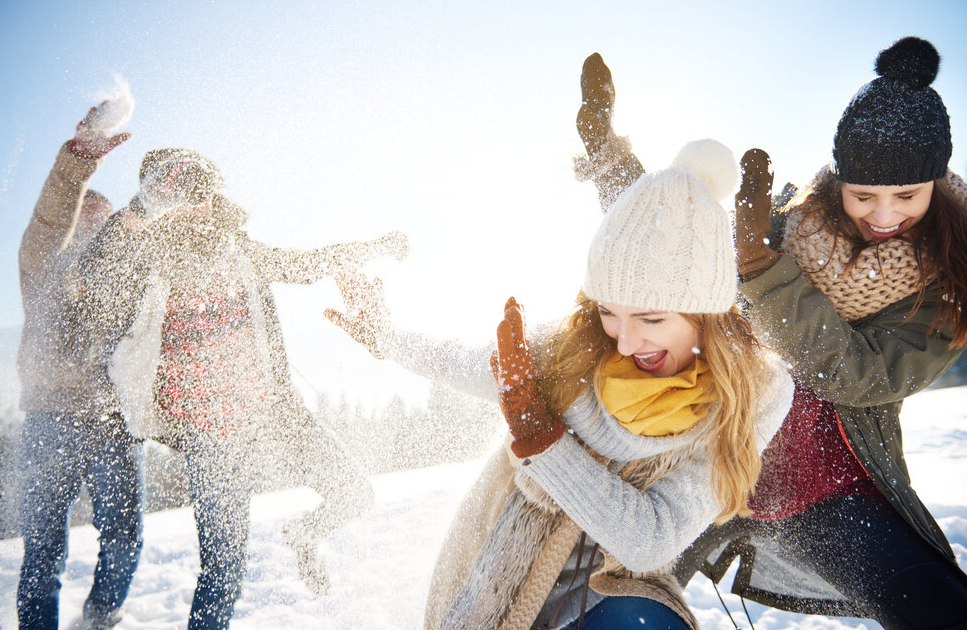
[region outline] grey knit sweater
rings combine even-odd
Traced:
[[[705,420],[681,433],[659,437],[641,436],[630,433],[600,406],[591,388],[563,414],[572,434],[567,434],[543,453],[527,461],[523,468],[585,532],[632,572],[654,571],[668,564],[712,522],[719,510],[714,493],[711,463],[704,448],[697,448],[693,457],[641,493],[608,468],[592,458],[575,437],[613,462],[630,462],[681,449],[705,437]],[[430,379],[442,381],[461,391],[497,401],[497,389],[488,365],[493,343],[472,347],[455,341],[440,342],[425,335],[391,328],[383,333],[378,341],[380,352],[403,367]],[[771,384],[767,388],[759,414],[757,442],[760,453],[778,429],[791,406],[794,383],[777,359],[771,366]]]

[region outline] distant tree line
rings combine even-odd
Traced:
[[[393,397],[384,408],[366,411],[361,403],[350,405],[344,394],[334,406],[326,395],[318,395],[316,402],[315,419],[345,443],[369,475],[431,466],[441,463],[467,461],[482,456],[499,438],[504,423],[495,404],[477,399],[440,385],[433,384],[425,406],[407,408],[400,396]],[[0,401],[0,538],[19,536],[18,495],[19,437],[24,414],[7,401]],[[150,512],[188,505],[183,454],[154,442],[146,443],[146,509]],[[967,352],[952,368],[930,387],[967,386]],[[88,494],[83,490],[72,517],[72,525],[87,524],[92,519]]]
[[[425,405],[407,408],[400,396],[393,397],[384,408],[366,411],[361,404],[350,405],[344,394],[334,406],[326,395],[319,395],[316,401],[315,419],[343,442],[368,474],[395,472],[450,462],[466,461],[480,457],[498,441],[503,422],[496,405],[435,384],[431,388]],[[3,405],[0,400],[0,538],[20,536],[18,505],[19,487],[19,441],[24,414],[12,405]],[[146,510],[150,512],[188,505],[183,453],[149,440],[145,446],[146,466]],[[91,505],[85,489],[72,514],[71,525],[91,523]]]
[[[402,398],[395,395],[383,409],[365,412],[359,404],[351,410],[344,396],[334,407],[324,394],[317,399],[317,420],[342,440],[370,474],[408,470],[448,462],[465,461],[479,457],[495,442],[504,423],[496,404],[478,399],[437,384],[432,384],[425,407],[406,409]]]

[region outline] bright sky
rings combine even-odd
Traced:
[[[385,1],[362,2],[272,1],[65,2],[2,0],[0,12],[0,328],[22,323],[16,255],[22,231],[59,146],[118,71],[128,80],[137,105],[129,125],[135,137],[111,154],[91,183],[120,207],[135,193],[139,161],[147,150],[167,146],[196,148],[218,162],[228,182],[227,193],[251,211],[250,234],[272,244],[310,248],[342,240],[370,238],[390,229],[403,229],[411,236],[412,254],[403,264],[377,263],[396,322],[436,334],[489,339],[508,295],[515,294],[536,322],[560,316],[582,282],[586,248],[600,215],[593,186],[574,181],[569,159],[582,148],[573,123],[580,100],[579,75],[584,57],[597,50],[613,70],[618,94],[616,128],[630,136],[647,169],[662,168],[686,141],[714,136],[739,154],[754,145],[771,152],[778,182],[804,183],[827,161],[836,121],[854,91],[872,78],[875,54],[900,36],[915,35],[931,40],[944,58],[935,86],[950,112],[954,138],[953,170],[964,173],[967,155],[967,4],[957,0],[909,2],[629,2]],[[325,280],[311,287],[275,288],[292,362],[316,389],[364,398],[422,386],[398,370],[372,361],[320,315],[323,307],[339,305],[332,283]]]

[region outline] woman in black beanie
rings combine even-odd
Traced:
[[[735,201],[739,288],[759,337],[789,360],[798,386],[792,410],[763,457],[763,466],[749,515],[710,529],[681,557],[676,572],[683,584],[699,569],[718,583],[737,555],[742,561],[731,590],[739,595],[773,607],[796,612],[874,618],[885,628],[967,628],[967,580],[943,532],[912,489],[903,454],[899,414],[903,399],[932,383],[954,363],[967,343],[967,185],[947,168],[952,146],[948,114],[940,97],[930,86],[939,69],[939,54],[929,42],[908,36],[880,53],[875,64],[879,77],[863,86],[848,104],[835,132],[832,164],[822,169],[807,189],[787,204],[772,201],[768,154],[754,148],[742,158],[743,182]],[[590,156],[582,168],[598,186],[604,206],[643,171],[626,142],[617,138],[609,126],[614,94],[609,72],[597,54],[584,63],[584,101],[577,124]]]

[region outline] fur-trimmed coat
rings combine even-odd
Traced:
[[[719,510],[714,495],[706,432],[717,409],[713,406],[705,420],[678,434],[660,437],[637,436],[622,428],[600,405],[590,389],[563,414],[570,429],[556,444],[534,458],[519,460],[505,447],[491,458],[461,506],[439,556],[431,584],[424,627],[434,630],[474,629],[527,630],[556,603],[548,600],[584,531],[604,552],[596,556],[589,582],[591,603],[613,594],[651,598],[672,608],[692,629],[698,625],[681,596],[681,590],[667,570],[676,557],[714,518]],[[468,349],[454,343],[439,343],[419,335],[391,329],[380,338],[380,351],[412,371],[444,381],[467,392],[496,400],[496,387],[487,365],[491,347]],[[777,361],[770,366],[769,386],[764,389],[758,425],[757,446],[764,449],[789,409],[793,392],[792,381]],[[577,615],[572,612],[559,617],[551,627],[561,627]]]

